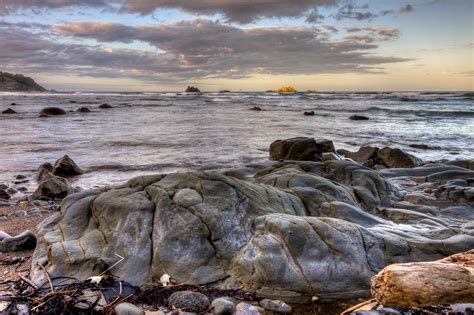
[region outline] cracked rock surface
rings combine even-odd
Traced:
[[[145,176],[132,179],[122,186],[104,191],[92,190],[69,195],[62,203],[61,211],[40,224],[37,245],[33,259],[31,277],[35,283],[47,281],[37,263],[41,263],[52,277],[72,277],[82,280],[97,275],[119,260],[115,253],[126,258],[112,269],[112,273],[123,280],[139,286],[156,283],[165,272],[177,283],[209,285],[224,289],[243,289],[273,298],[286,298],[317,295],[320,299],[364,297],[370,294],[370,279],[388,264],[434,260],[474,248],[474,203],[472,189],[474,171],[460,166],[441,164],[405,169],[373,170],[353,162],[340,160],[320,162],[291,161],[256,164],[224,172],[211,171]]]

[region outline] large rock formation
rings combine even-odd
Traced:
[[[289,160],[312,161],[321,161],[322,154],[326,152],[336,152],[332,140],[318,139],[303,137],[290,138],[292,139],[278,140],[272,143],[269,150],[270,154],[270,159],[275,160]]]
[[[44,272],[36,263],[43,264],[51,277],[72,277],[81,280],[98,275],[119,260],[117,254],[125,258],[111,270],[113,274],[135,285],[157,284],[164,273],[169,274],[175,283],[210,285],[220,288],[242,288],[268,297],[288,299],[317,296],[321,299],[366,296],[370,294],[370,278],[386,266],[395,263],[439,259],[474,247],[474,219],[473,202],[464,199],[443,201],[435,200],[436,188],[446,185],[469,190],[460,181],[474,177],[474,172],[457,166],[443,165],[405,169],[389,169],[384,172],[390,179],[378,172],[352,162],[340,160],[322,162],[268,162],[226,172],[194,172],[136,177],[122,186],[104,191],[93,190],[72,194],[62,201],[61,211],[39,225],[38,244],[34,254],[31,273],[32,280],[38,283],[46,281]]]
[[[24,76],[20,74],[15,74],[4,72],[0,72],[0,91],[11,92],[43,92],[47,91],[47,90],[35,82],[32,78]]]

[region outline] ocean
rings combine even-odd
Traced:
[[[399,147],[426,161],[449,159],[474,158],[474,92],[406,92],[354,93],[343,92],[325,93],[296,93],[292,94],[239,92],[190,94],[184,93],[42,93],[38,94],[0,93],[0,111],[12,107],[18,114],[0,114],[0,182],[10,183],[18,173],[34,178],[35,171],[44,162],[53,162],[67,153],[86,173],[72,180],[74,186],[85,188],[120,183],[136,175],[182,171],[232,168],[268,159],[268,147],[274,140],[300,136],[332,139],[338,148],[356,151],[362,145]],[[41,109],[50,106],[60,107],[67,111],[67,115],[43,118],[38,115]],[[348,118],[354,114],[368,116],[369,121],[353,121]],[[427,150],[412,148],[410,144],[425,144],[431,147]],[[89,106],[90,113],[77,112],[78,107]],[[112,109],[98,109],[103,102],[112,105]],[[24,185],[31,189],[35,187],[34,179]],[[315,111],[315,116],[304,116],[303,111]],[[261,111],[250,110],[255,106],[261,107]]]

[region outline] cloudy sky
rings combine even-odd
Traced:
[[[297,89],[338,90],[474,90],[474,0],[195,0],[0,0],[0,70],[30,75],[47,88],[60,90],[145,91],[182,90],[188,83],[208,91],[224,89],[251,91],[273,89],[283,85],[294,85]]]

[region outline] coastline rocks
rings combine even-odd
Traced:
[[[38,182],[39,182],[43,179],[45,175],[53,171],[53,167],[54,168],[52,164],[48,162],[44,163],[38,168],[37,173],[37,178]]]
[[[34,249],[36,245],[36,237],[34,233],[28,230],[16,236],[12,237],[7,237],[0,241],[0,252],[13,252],[25,250]]]
[[[41,172],[41,178],[38,186],[33,195],[36,198],[63,198],[69,194],[74,192],[67,179],[55,175],[45,169]]]
[[[216,315],[231,315],[235,314],[236,310],[236,308],[233,302],[230,298],[220,297],[222,298],[217,298],[212,301],[211,306],[213,310],[213,314]]]
[[[313,138],[298,137],[284,140],[277,140],[270,145],[270,159],[275,160],[288,160],[311,161],[320,161],[323,153],[328,152],[335,152],[334,146],[332,141],[324,139],[319,139],[317,140]]]
[[[397,148],[384,147],[377,152],[377,156],[383,165],[389,168],[411,168],[419,166],[423,164],[421,160],[412,155],[405,152]]]
[[[198,313],[206,311],[209,308],[210,304],[209,300],[206,295],[198,292],[188,291],[178,291],[180,292],[175,292],[169,296],[168,301],[168,307],[171,309],[176,308],[186,312],[194,312]]]
[[[184,91],[187,93],[198,93],[202,92],[196,87],[192,86],[187,86],[186,90]]]
[[[16,114],[17,112],[10,108],[7,109],[3,111],[2,110],[2,114]]]
[[[379,172],[350,161],[332,160],[324,162],[299,161],[269,162],[248,165],[244,176],[235,177],[215,171],[201,171],[135,177],[123,185],[105,190],[89,190],[70,195],[63,200],[60,212],[54,214],[38,225],[38,245],[33,256],[31,278],[36,284],[46,281],[44,271],[36,265],[39,261],[52,277],[74,277],[80,281],[95,276],[118,261],[115,252],[125,258],[113,270],[113,275],[133,285],[160,284],[159,279],[166,273],[177,283],[197,285],[212,284],[213,288],[247,290],[265,298],[282,300],[317,296],[320,300],[365,297],[370,293],[370,279],[388,264],[433,260],[474,248],[474,230],[471,219],[454,215],[460,212],[472,212],[472,205],[450,201],[448,205],[462,210],[442,211],[442,204],[432,204],[432,198],[416,198],[416,205],[403,198],[408,192],[421,194],[425,186],[417,187],[405,178],[388,179]],[[432,168],[390,169],[401,174],[406,170],[423,176],[418,183],[432,185],[433,191],[440,183],[425,180],[455,166],[441,166]]]
[[[113,108],[112,106],[106,103],[99,105],[99,108],[102,109],[108,109]]]
[[[304,116],[314,116],[315,114],[315,112],[313,111],[307,111],[309,112],[304,112]]]
[[[369,120],[369,118],[365,116],[359,115],[352,115],[348,118],[351,120],[359,120],[357,121],[364,120]]]
[[[52,172],[55,175],[65,177],[80,175],[84,173],[68,155],[64,155],[64,156],[57,160],[54,164]]]
[[[398,264],[391,265],[385,268],[372,279],[372,294],[376,298],[377,302],[385,306],[402,307],[424,307],[433,305],[448,304],[474,303],[474,249],[470,251],[450,256],[444,259],[432,262],[425,262]]]
[[[46,107],[41,110],[39,114],[41,117],[54,116],[61,115],[65,115],[66,113],[67,112],[62,109],[57,107]]]
[[[5,190],[4,189],[0,189],[0,199],[10,200],[9,199],[11,198],[9,193]]]

